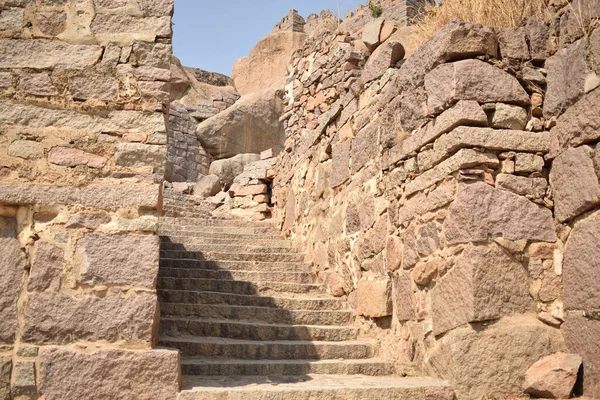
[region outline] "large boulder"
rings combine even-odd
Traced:
[[[285,136],[283,126],[279,119],[283,112],[284,104],[279,92],[273,88],[243,96],[231,107],[199,124],[196,131],[197,136],[203,147],[214,159],[218,160],[244,153],[257,153],[270,148],[280,151],[283,147]]]
[[[187,106],[197,106],[206,102],[211,102],[215,98],[219,98],[225,96],[238,96],[235,88],[231,85],[222,85],[222,83],[229,83],[226,76],[219,75],[215,78],[213,73],[182,66],[180,61],[176,57],[172,57],[171,68],[171,76],[170,85],[171,101],[176,101]],[[206,77],[205,81],[198,80],[205,75]]]
[[[303,45],[305,38],[305,34],[301,32],[287,31],[278,31],[270,34],[261,39],[253,49],[248,56],[237,60],[233,67],[232,76],[237,90],[242,94],[247,94],[253,92],[264,90],[274,85],[280,88],[284,88],[284,81],[287,74],[287,66],[294,51]]]
[[[544,356],[563,350],[564,345],[559,331],[540,322],[532,315],[503,318],[494,324],[478,324],[468,325],[452,330],[437,341],[428,357],[427,372],[449,381],[454,385],[458,400],[480,399],[486,396],[497,396],[501,398],[512,395],[522,395],[525,374],[530,366]]]
[[[233,183],[236,176],[242,174],[246,165],[260,159],[260,154],[239,154],[231,158],[214,161],[211,165],[209,170],[210,174],[218,177],[223,188],[228,189]]]

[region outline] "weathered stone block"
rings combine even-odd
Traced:
[[[425,84],[428,96],[427,102],[430,113],[435,114],[442,112],[453,104],[460,100],[476,100],[480,103],[487,103],[500,102],[525,106],[530,104],[530,98],[526,92],[515,77],[491,65],[479,60],[464,60],[453,63],[440,65],[425,77]]]
[[[594,309],[600,309],[600,282],[598,278],[600,271],[600,249],[598,245],[600,238],[600,213],[597,212],[575,223],[566,245],[563,262],[564,301],[566,309],[570,310],[577,309],[581,310]]]
[[[108,215],[104,214],[96,213],[84,213],[80,214],[77,214],[70,217],[65,226],[68,229],[77,229],[84,228],[94,230],[103,225],[108,223],[112,220]]]
[[[542,398],[570,398],[574,388],[582,362],[582,358],[574,354],[557,353],[540,360],[534,364],[527,370],[523,387],[525,393]]]
[[[91,26],[91,30],[93,34],[117,36],[125,34],[128,39],[132,37],[139,39],[153,41],[157,36],[162,37],[167,37],[171,35],[171,18],[167,16],[157,17],[151,17],[141,18],[129,15],[117,14],[96,14]]]
[[[377,318],[392,315],[393,308],[392,299],[392,284],[390,280],[361,279],[358,283],[357,289],[358,297],[358,314],[370,318]]]
[[[91,233],[85,235],[78,243],[78,250],[83,259],[81,274],[81,282],[90,285],[118,285],[140,287],[155,289],[158,272],[160,245],[159,236],[121,235],[111,235]]]
[[[412,281],[410,272],[401,270],[392,275],[393,291],[393,302],[394,312],[398,321],[403,322],[411,320],[415,318],[415,299],[412,287]]]
[[[53,147],[48,154],[48,162],[56,165],[69,167],[84,166],[88,166],[92,168],[103,168],[107,162],[107,158],[105,157],[83,151],[79,149],[64,147]]]
[[[400,42],[393,40],[388,40],[377,48],[369,58],[365,66],[361,77],[364,82],[369,82],[381,78],[389,68],[394,66],[399,61],[404,58],[405,50],[403,46]]]
[[[119,87],[118,82],[115,77],[98,75],[91,76],[83,76],[70,78],[68,87],[74,99],[86,100],[89,99],[110,100],[116,98]]]
[[[75,188],[64,186],[59,186],[28,184],[0,184],[0,203],[20,205],[42,204],[47,205],[70,205],[77,204],[92,207],[102,208],[119,207],[141,207],[154,209],[158,207],[161,193],[160,185],[154,184],[95,185],[91,185],[81,188]]]
[[[556,126],[551,131],[554,138],[553,146],[552,150],[554,155],[558,155],[559,150],[565,149],[569,147],[575,147],[585,143],[596,141],[600,136],[600,90],[594,90],[586,95],[580,100],[566,111],[563,115],[558,118]]]
[[[126,297],[117,295],[113,295],[100,298],[93,295],[72,296],[65,294],[39,293],[31,293],[25,311],[23,334],[23,341],[29,343],[70,343],[78,341],[103,341],[113,342],[121,340],[138,340],[152,343],[157,307],[156,296],[152,294],[139,294]]]
[[[448,380],[453,384],[459,399],[480,399],[486,396],[523,396],[522,386],[527,369],[542,357],[563,349],[562,339],[558,330],[545,325],[532,316],[527,317],[507,318],[487,327],[481,325],[461,327],[450,332],[438,341],[429,357],[429,363],[435,375]]]
[[[155,113],[146,113],[134,111],[115,111],[103,115],[87,114],[76,111],[64,109],[55,109],[25,104],[20,104],[7,100],[0,100],[0,125],[21,125],[30,128],[69,128],[84,131],[88,134],[95,133],[112,132],[116,133],[128,131],[155,132],[165,132],[165,123],[163,114],[159,112]]]
[[[115,163],[120,166],[136,168],[151,166],[153,167],[155,172],[162,171],[164,170],[166,155],[166,148],[162,146],[149,145],[140,143],[118,143],[115,147]]]
[[[44,153],[44,148],[42,144],[34,141],[28,140],[18,140],[11,143],[8,148],[8,155],[21,158],[30,160],[35,159],[43,157]]]
[[[12,357],[0,357],[0,400],[11,400],[10,385],[11,380],[12,362]]]
[[[530,59],[529,51],[526,39],[526,27],[518,27],[520,28],[504,29],[498,35],[500,46],[500,51],[502,58],[506,58],[510,60],[515,60],[520,61]]]
[[[371,51],[375,50],[380,43],[380,35],[383,25],[385,21],[383,18],[378,18],[371,21],[364,26],[362,34],[362,41],[367,48]]]
[[[20,248],[19,242],[13,238],[0,238],[0,248],[2,251],[2,257],[0,257],[0,288],[0,343],[12,343],[15,337],[18,324],[17,317],[17,304],[21,288],[23,277],[23,273],[25,266],[24,260]]]
[[[547,82],[548,86],[544,104],[544,116],[548,117],[557,116],[563,113],[566,109],[577,101],[584,93],[585,79],[587,71],[586,54],[586,47],[587,43],[585,39],[581,39],[568,47],[561,50],[547,60],[545,66],[548,71],[547,78]]]
[[[42,72],[40,73],[24,74],[20,76],[18,87],[18,90],[28,94],[39,96],[51,96],[58,95],[58,92],[54,86],[47,72]]]
[[[86,67],[94,65],[100,59],[102,52],[102,47],[94,45],[73,45],[58,41],[39,39],[0,39],[0,52],[3,56],[0,60],[0,68],[24,68],[43,69],[59,67],[65,67],[73,69],[82,69]]]
[[[171,16],[173,12],[174,6],[174,0],[138,0],[138,3],[141,9],[145,16]]]
[[[352,141],[348,140],[340,142],[334,143],[332,147],[332,172],[330,182],[333,188],[339,186],[345,182],[350,178],[350,171],[349,167],[350,159],[350,150]]]
[[[12,373],[13,377],[12,381],[11,390],[14,397],[32,395],[36,395],[36,379],[35,362],[31,361],[19,361],[14,364]]]
[[[450,208],[444,224],[447,242],[452,243],[483,242],[498,237],[513,241],[524,240],[531,240],[551,242],[557,241],[551,210],[540,207],[525,198],[512,193],[497,189],[481,182],[461,186],[456,200]]]
[[[356,173],[361,169],[371,160],[377,158],[379,138],[379,122],[374,121],[362,129],[356,136],[353,142],[351,156],[352,154],[351,173],[354,174]]]
[[[64,262],[64,251],[61,249],[51,244],[42,242],[38,242],[35,256],[31,270],[28,286],[28,291],[43,291],[49,289],[53,291],[58,291],[60,287],[62,270]]]
[[[467,323],[497,319],[507,315],[527,312],[532,308],[533,302],[529,294],[529,278],[526,271],[520,263],[509,256],[502,248],[495,244],[484,246],[468,245],[464,252],[456,259],[454,268],[441,278],[436,286],[432,291],[432,315],[435,335],[439,335],[459,326]]]
[[[496,128],[518,130],[523,130],[526,128],[529,117],[527,110],[521,107],[502,103],[497,103],[495,106],[495,110],[493,114],[491,127]]]
[[[600,359],[597,357],[600,352],[600,322],[596,314],[595,318],[591,315],[585,316],[578,312],[569,312],[563,326],[563,330],[566,344],[569,352],[581,356],[583,360],[583,391],[586,396],[596,397],[600,396]]]
[[[143,400],[171,400],[176,398],[179,390],[180,377],[179,355],[177,351],[165,350],[150,350],[134,351],[105,349],[90,353],[85,353],[72,349],[57,347],[46,347],[40,350],[39,391],[46,400],[77,400],[82,399],[99,400],[108,398],[118,400],[136,399]]]
[[[589,150],[585,147],[572,148],[565,151],[554,160],[550,174],[550,183],[554,192],[555,212],[558,219],[562,222],[570,220],[595,207],[600,203],[600,185],[595,171],[593,162],[589,154]]]
[[[138,66],[146,66],[166,69],[170,69],[170,59],[172,51],[172,47],[170,45],[145,41],[135,41],[132,48],[131,62]]]
[[[536,198],[544,198],[548,184],[545,178],[532,178],[517,176],[510,174],[500,174],[496,176],[496,187],[500,189],[506,190],[522,196],[532,196]]]

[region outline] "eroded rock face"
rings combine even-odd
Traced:
[[[392,314],[392,284],[390,280],[384,280],[364,279],[359,282],[357,290],[358,294],[358,314],[370,318],[376,318],[388,316]]]
[[[148,400],[171,400],[176,398],[179,388],[179,356],[177,351],[163,350],[150,350],[134,351],[105,349],[90,353],[85,353],[69,348],[45,347],[40,350],[39,391],[47,400],[73,400],[84,399],[97,400],[109,398],[119,400],[133,399]]]
[[[228,189],[233,183],[235,178],[244,171],[245,166],[260,159],[260,155],[249,153],[247,154],[239,154],[231,158],[214,161],[210,167],[210,174],[217,176],[220,180],[222,188]]]
[[[268,89],[264,91],[249,94],[239,99],[233,106],[198,125],[196,134],[204,149],[216,160],[233,157],[243,153],[258,153],[270,148],[279,151],[283,149],[284,137],[283,124],[278,120],[283,112],[283,102],[276,90]]]
[[[485,246],[468,245],[460,257],[456,259],[454,268],[443,277],[432,291],[432,313],[434,329],[434,334],[438,335],[458,326],[467,323],[497,319],[508,315],[526,312],[533,308],[533,300],[529,294],[529,279],[523,266],[498,245],[492,244]]]
[[[558,353],[545,357],[534,364],[527,370],[523,387],[525,393],[542,398],[569,398],[573,390],[582,362],[581,356],[573,354]]]
[[[551,242],[557,241],[551,211],[541,207],[518,195],[494,188],[484,183],[466,184],[460,189],[456,200],[450,208],[445,224],[446,237],[449,243],[483,242],[491,238],[500,237],[515,241],[524,239]]]
[[[232,76],[235,87],[242,95],[254,92],[262,91],[274,85],[278,88],[282,89],[284,85],[284,80],[287,74],[287,64],[289,63],[292,53],[304,43],[305,34],[301,32],[285,31],[278,31],[270,34],[263,38],[252,50],[248,57],[237,60],[233,67]]]
[[[562,342],[558,331],[543,324],[530,316],[502,320],[486,327],[482,325],[461,327],[450,332],[437,342],[429,358],[431,369],[436,375],[453,383],[459,399],[480,399],[484,396],[493,396],[512,395],[522,393],[526,370],[542,357],[562,349]]]

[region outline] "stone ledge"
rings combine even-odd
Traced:
[[[21,205],[81,205],[89,207],[107,208],[116,207],[139,207],[157,209],[161,203],[161,188],[159,184],[125,184],[119,185],[115,184],[107,185],[94,184],[81,188],[75,188],[64,186],[56,186],[36,184],[0,184],[0,204]]]
[[[425,189],[439,182],[460,169],[474,167],[480,165],[485,165],[495,167],[499,166],[499,161],[496,155],[492,153],[483,153],[470,149],[463,149],[454,155],[433,168],[422,174],[412,181],[407,184],[404,195],[408,196]]]

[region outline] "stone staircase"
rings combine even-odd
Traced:
[[[387,397],[393,399],[452,399],[452,389],[443,382],[420,378],[394,378],[394,365],[379,358],[377,342],[359,338],[359,329],[354,326],[355,314],[344,300],[331,297],[303,261],[303,256],[293,251],[290,241],[282,240],[272,223],[209,219],[201,212],[198,218],[190,218],[197,210],[180,200],[165,202],[165,214],[179,217],[162,217],[159,229],[162,241],[158,287],[161,306],[161,346],[179,349],[182,357],[183,389],[180,400],[221,399],[370,399]]]

